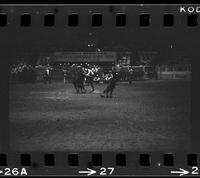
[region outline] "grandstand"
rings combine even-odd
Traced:
[[[63,51],[65,52],[55,52],[50,56],[40,56],[40,58],[38,60],[37,64],[44,64],[51,63],[52,65],[63,64],[65,63],[70,64],[79,64],[83,63],[92,64],[97,64],[101,66],[110,66],[117,62],[117,53],[115,52],[110,51],[102,52],[67,52]]]

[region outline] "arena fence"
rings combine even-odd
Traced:
[[[162,66],[157,66],[156,68],[158,75],[158,79],[191,79],[191,65],[172,65],[174,66],[170,65],[160,65]]]

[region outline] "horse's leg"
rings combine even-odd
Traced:
[[[106,94],[106,98],[108,98],[109,89],[108,85],[105,91]]]
[[[77,86],[76,84],[77,88],[78,93],[80,93],[80,84],[78,80],[77,82]]]
[[[112,88],[110,91],[110,98],[112,98],[113,90]]]
[[[81,84],[82,93],[86,92],[85,91],[83,80]]]
[[[84,80],[82,84],[83,86],[83,90],[85,91],[86,90],[84,84]]]
[[[77,84],[76,87],[77,95],[79,92],[79,88]]]
[[[79,84],[78,86],[79,92],[83,93],[82,92],[82,87],[80,83]]]
[[[79,88],[81,93],[83,93],[82,86],[82,81],[83,80],[79,79]]]
[[[77,86],[75,82],[76,81],[72,81],[73,84],[76,91],[76,93],[78,93]]]
[[[94,91],[94,87],[92,79],[91,79],[90,83],[92,90],[93,91]]]
[[[108,95],[109,91],[106,91],[106,98],[108,98]]]
[[[77,82],[77,87],[79,92],[82,92],[81,88],[81,84],[79,79]]]
[[[91,85],[90,84],[90,78],[88,76],[86,82],[87,80],[87,86]]]

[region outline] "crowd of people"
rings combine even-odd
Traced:
[[[54,78],[53,75],[54,75],[52,71],[60,71],[60,75],[62,72],[64,84],[65,83],[67,83],[71,81],[72,70],[76,68],[81,68],[82,72],[85,74],[89,73],[89,75],[93,75],[94,77],[94,82],[97,83],[101,83],[99,82],[105,83],[109,80],[110,76],[109,72],[112,68],[116,68],[113,66],[108,69],[108,68],[101,67],[98,65],[91,65],[87,63],[75,64],[62,64],[50,66],[50,63],[45,66],[41,66],[41,68],[38,66],[33,66],[29,64],[23,63],[25,62],[21,62],[12,65],[10,70],[11,78],[14,81],[25,82],[23,83],[32,82],[36,82],[38,73],[37,74],[37,69],[39,68],[43,70],[43,77],[44,81],[47,81],[52,82],[50,81]],[[134,68],[134,70],[131,66],[130,68],[122,68],[121,69],[116,71],[120,74],[120,80],[123,81],[141,80],[146,75],[146,73],[150,80],[152,78],[157,78],[156,73],[155,71],[149,71],[145,72],[139,68]]]
[[[77,64],[73,64],[69,66],[64,66],[62,70],[63,72],[64,79],[64,83],[70,83],[72,78],[73,70],[77,70],[81,71],[86,78],[85,77],[85,82],[88,83],[88,76],[92,77],[94,83],[99,84],[100,82],[105,83],[107,83],[111,76],[111,73],[112,69],[105,69],[97,65],[91,65],[87,64],[85,65]]]
[[[72,83],[77,93],[84,93],[86,92],[85,85],[91,86],[91,90],[93,93],[94,89],[94,83],[98,84],[102,78],[103,76],[103,78],[108,85],[106,89],[104,91],[106,97],[108,97],[108,93],[110,93],[109,97],[112,97],[112,93],[115,87],[116,78],[118,78],[115,76],[119,76],[117,72],[114,69],[107,72],[105,72],[102,68],[97,65],[91,65],[87,64],[87,65],[76,64],[73,64],[69,65],[62,65],[64,66],[59,65],[55,68],[54,69],[48,65],[47,66],[43,75],[44,84],[45,83],[51,83],[52,79],[52,72],[53,70],[58,70],[63,72],[63,82],[66,83]]]
[[[87,63],[75,64],[64,64],[66,63],[52,66],[49,64],[45,66],[41,66],[41,68],[39,68],[43,70],[43,79],[44,83],[51,83],[55,75],[55,71],[60,71],[60,76],[63,76],[63,82],[66,83],[71,83],[72,81],[72,71],[78,68],[86,77],[88,75],[93,77],[93,82],[97,84],[102,83],[107,83],[110,79],[112,75],[110,74],[111,69],[115,68],[114,66],[109,69],[102,67],[98,65],[92,65]],[[16,82],[29,83],[35,83],[37,80],[38,75],[37,70],[40,66],[33,66],[22,62],[18,63],[11,66],[10,75],[11,73],[11,80]],[[135,80],[140,80],[145,77],[145,72],[142,70],[135,69],[131,68],[127,69],[121,68],[122,69],[116,71],[118,72],[121,81],[127,81],[130,83]],[[156,72],[149,71],[148,74],[149,79],[153,78],[157,78]],[[88,82],[85,78],[85,82],[88,83]]]
[[[62,64],[50,66],[49,64],[45,66],[40,66],[43,71],[43,79],[45,83],[51,83],[52,79],[56,77],[57,78],[58,78],[55,73],[54,71],[60,71],[59,73],[60,79],[62,75],[64,83],[70,83],[71,81],[72,74],[72,70],[76,68],[81,68],[82,72],[85,74],[90,73],[88,74],[94,76],[93,81],[98,84],[99,82],[105,83],[109,80],[111,75],[110,74],[109,70],[111,70],[111,66],[110,69],[109,69],[96,65],[92,65],[86,63],[82,64]],[[33,83],[37,81],[38,75],[37,68],[38,70],[39,66],[36,66],[28,65],[22,62],[17,64],[13,64],[10,71],[12,81],[16,81],[20,82],[29,83],[29,82]],[[153,71],[147,71],[146,73],[142,70],[138,68],[133,69],[132,67],[128,68],[122,68],[116,71],[120,74],[120,80],[123,81],[129,81],[129,84],[130,83],[135,80],[142,80],[146,74],[149,79],[153,78],[157,79],[157,73]],[[112,68],[116,68],[113,65]]]
[[[104,84],[105,83],[110,79],[110,74],[109,70],[105,70],[101,67],[97,65],[91,65],[86,63],[82,65],[83,64],[69,64],[50,66],[50,63],[45,66],[33,66],[24,62],[20,62],[12,65],[10,69],[10,75],[11,81],[21,83],[35,83],[37,80],[37,70],[42,68],[43,72],[43,79],[44,83],[51,83],[54,77],[53,75],[54,71],[58,71],[62,72],[63,78],[64,83],[71,83],[72,81],[72,71],[79,69],[86,76],[92,76],[93,78],[93,82],[98,84],[101,80]],[[86,79],[86,83],[88,82]]]
[[[31,65],[27,65],[26,63],[22,62],[14,64],[11,67],[10,73],[11,77],[11,79],[13,82],[28,83],[35,83],[36,81],[36,74],[35,67],[34,67]]]
[[[143,70],[136,70],[132,68],[125,70],[122,69],[118,70],[112,65],[109,69],[101,67],[98,65],[93,65],[85,63],[83,64],[61,64],[52,66],[48,64],[44,66],[35,66],[29,65],[23,62],[11,65],[10,75],[11,73],[11,80],[15,82],[24,83],[35,83],[37,80],[37,70],[39,69],[43,71],[42,76],[43,80],[45,84],[49,83],[50,84],[55,76],[55,71],[59,71],[60,75],[62,73],[64,83],[72,83],[77,93],[86,93],[85,85],[91,86],[92,93],[94,90],[94,84],[98,84],[103,83],[107,84],[106,88],[103,92],[102,97],[112,97],[112,94],[117,82],[120,80],[127,81],[131,84],[133,80],[137,80],[138,76],[139,78],[144,77],[145,73]],[[154,74],[149,73],[148,72],[149,76],[153,76]]]
[[[97,80],[94,79],[100,78],[101,70],[102,69],[98,66],[93,66],[87,65],[87,67],[86,67],[79,65],[72,65],[71,67],[72,71],[70,73],[72,74],[71,79],[72,82],[75,88],[77,93],[85,93],[86,91],[84,85],[85,87],[85,83],[91,86],[92,92],[94,91],[94,87],[93,83]],[[105,90],[103,92],[102,97],[112,97],[112,94],[115,87],[116,83],[119,79],[119,72],[118,74],[114,68],[108,72],[109,76],[109,77],[107,80],[107,86]],[[103,95],[104,93],[105,95],[105,96]]]
[[[98,78],[100,74],[101,70],[101,69],[98,65],[94,65],[84,64],[86,65],[78,64],[72,64],[70,65],[63,65],[62,68],[64,80],[64,84],[65,83],[69,82],[70,83],[72,79],[72,75],[74,70],[78,70],[86,76],[93,76],[94,81],[98,81]]]

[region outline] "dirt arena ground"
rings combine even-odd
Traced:
[[[130,85],[127,83],[118,83],[114,94],[114,98],[100,98],[100,92],[105,88],[105,84],[95,85],[95,93],[90,93],[90,87],[85,88],[89,91],[85,94],[76,94],[72,84],[64,84],[60,82],[56,82],[48,85],[42,83],[32,84],[10,84],[10,142],[11,150],[20,151],[115,151],[136,151],[179,150],[188,150],[190,146],[190,81],[161,81],[139,81]]]

